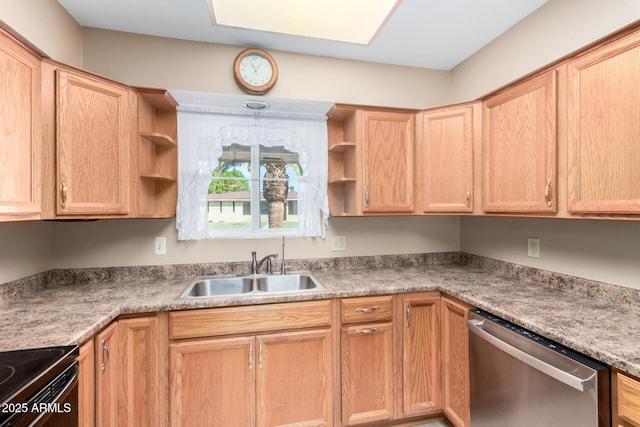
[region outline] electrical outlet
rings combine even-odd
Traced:
[[[527,241],[527,248],[528,256],[530,257],[539,258],[540,256],[540,239],[536,238],[528,238]]]
[[[166,255],[166,237],[162,236],[158,237],[155,237],[155,243],[154,247],[155,255]]]
[[[330,249],[332,252],[341,251],[346,251],[346,236],[342,235],[338,235],[336,236],[331,236],[330,239]]]

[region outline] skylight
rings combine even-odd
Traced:
[[[213,22],[218,25],[250,29],[343,42],[365,45],[370,43],[402,0],[269,0],[209,0]]]

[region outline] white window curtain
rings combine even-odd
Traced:
[[[235,144],[247,146],[280,146],[299,154],[299,161],[302,171],[299,181],[298,201],[299,235],[305,237],[324,237],[328,216],[327,183],[327,125],[325,116],[310,114],[269,115],[262,112],[250,112],[244,113],[191,106],[179,106],[178,111],[178,183],[177,226],[179,240],[194,240],[211,238],[207,222],[207,203],[208,187],[224,146]]]

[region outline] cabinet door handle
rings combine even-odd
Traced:
[[[249,361],[248,364],[249,366],[249,370],[252,370],[253,366],[253,343],[249,343],[249,348],[248,357]]]
[[[470,208],[471,206],[471,187],[469,186],[467,187],[466,198],[466,204],[467,208]]]
[[[364,198],[365,208],[368,208],[369,206],[369,194],[368,187],[365,186],[364,189]]]
[[[379,328],[375,327],[375,328],[362,329],[358,329],[355,331],[359,334],[371,334],[375,333],[379,331]]]
[[[68,195],[68,188],[64,179],[62,179],[61,184],[61,206],[64,210],[66,207],[66,203]]]
[[[258,358],[258,365],[259,369],[262,369],[262,364],[263,350],[263,346],[262,342],[259,343]]]
[[[101,365],[101,372],[104,373],[109,362],[109,350],[104,340],[101,341],[101,345],[104,355],[103,362]]]
[[[359,307],[355,309],[356,312],[367,313],[375,312],[375,311],[379,310],[379,306],[376,305],[376,306],[365,308]]]
[[[549,177],[545,186],[545,194],[544,192],[546,204],[549,208],[552,207],[551,187],[552,182],[550,177]]]
[[[411,313],[410,309],[410,305],[408,302],[406,305],[406,317],[407,315],[406,327],[409,328],[410,326]]]

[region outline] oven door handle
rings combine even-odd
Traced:
[[[556,367],[513,346],[502,339],[495,336],[483,328],[484,321],[480,321],[472,319],[467,321],[467,325],[470,332],[493,345],[504,352],[514,357],[522,362],[555,379],[581,392],[584,392],[584,384],[590,381],[598,374],[595,370],[589,378],[583,379]]]

